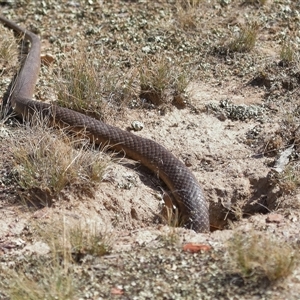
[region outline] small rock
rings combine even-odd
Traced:
[[[220,112],[217,116],[217,117],[220,121],[224,121],[228,118],[227,117],[223,112]]]
[[[36,219],[40,219],[49,218],[49,211],[48,207],[44,207],[43,209],[38,210],[33,213],[31,217]]]
[[[186,252],[196,253],[202,251],[209,251],[211,248],[212,247],[206,244],[205,244],[188,243],[183,246],[183,250]]]
[[[142,48],[142,51],[146,53],[149,53],[151,50],[152,49],[148,46],[146,46]]]
[[[187,106],[187,102],[184,96],[185,95],[180,94],[175,96],[174,97],[174,98],[172,102],[173,105],[179,109],[182,109],[186,107]]]
[[[279,214],[271,214],[266,218],[266,222],[269,223],[281,223],[283,219],[283,216]]]
[[[53,63],[53,62],[55,59],[55,58],[53,55],[49,54],[43,54],[45,55],[41,55],[41,61],[44,65],[48,66]]]
[[[29,244],[25,246],[22,250],[23,252],[34,253],[38,254],[39,255],[45,255],[49,253],[50,251],[50,247],[46,243],[39,241],[38,241],[33,244]]]
[[[131,126],[134,130],[135,131],[140,131],[144,128],[144,124],[141,122],[137,121],[133,121],[131,124]]]
[[[116,287],[113,287],[111,290],[111,294],[114,295],[123,295],[124,293],[125,292],[121,289]]]

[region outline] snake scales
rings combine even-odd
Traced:
[[[209,231],[209,220],[208,205],[203,194],[202,190],[195,177],[186,166],[162,146],[152,140],[140,137],[131,133],[109,125],[80,113],[64,108],[55,105],[43,103],[32,99],[40,68],[40,58],[41,46],[40,39],[35,34],[20,27],[16,24],[0,15],[0,21],[13,30],[22,35],[31,42],[31,47],[27,57],[18,75],[14,84],[14,88],[10,96],[10,103],[15,113],[21,117],[30,116],[36,111],[51,117],[52,123],[60,125],[69,126],[75,131],[85,129],[89,138],[97,144],[109,144],[112,149],[119,151],[124,151],[128,157],[140,162],[153,171],[163,180],[171,191],[176,204],[182,217],[184,227],[190,228],[198,232],[205,232]]]

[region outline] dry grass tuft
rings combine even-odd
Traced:
[[[17,62],[18,58],[18,53],[17,42],[10,30],[8,33],[8,29],[2,28],[1,27],[2,33],[0,43],[0,67],[1,73],[0,71],[1,76],[9,74],[13,76]],[[7,104],[2,101],[1,100],[0,109],[0,121],[6,122],[9,116],[9,108]],[[5,34],[2,34],[4,30]],[[2,100],[5,98],[4,96]],[[6,84],[8,84],[7,81]]]
[[[102,256],[109,253],[111,248],[112,241],[110,236],[109,238],[105,233],[99,233],[95,224],[93,225],[87,223],[83,224],[80,223],[73,228],[69,228],[69,241],[71,246],[72,256],[75,261],[79,261],[87,254],[95,256]]]
[[[113,241],[113,237],[107,233],[93,222],[83,221],[85,222],[76,222],[71,224],[66,221],[65,217],[60,220],[52,223],[44,228],[42,224],[33,224],[36,229],[37,234],[41,237],[41,239],[49,245],[52,254],[59,256],[69,263],[75,263],[80,262],[87,255],[97,256],[99,257],[107,254],[110,252]]]
[[[240,273],[244,278],[253,278],[257,280],[260,278],[266,278],[270,281],[275,281],[281,278],[287,277],[292,271],[295,265],[295,253],[292,247],[286,243],[276,240],[270,238],[265,235],[266,233],[249,232],[246,235],[241,233],[236,233],[229,243],[228,247],[228,251],[230,259],[230,262],[236,272]]]
[[[109,161],[100,150],[89,146],[89,142],[84,140],[74,139],[63,130],[57,131],[48,128],[46,122],[39,120],[37,124],[26,126],[26,134],[22,134],[20,138],[16,138],[10,141],[13,160],[13,172],[18,184],[22,189],[20,194],[22,199],[29,201],[33,204],[36,202],[43,205],[49,205],[53,199],[60,196],[62,191],[67,188],[73,193],[93,195],[95,185],[101,181]]]
[[[112,103],[115,105],[114,110],[119,110],[130,101],[138,97],[136,78],[134,68],[128,70],[125,76],[120,77],[121,69],[110,60],[106,61],[104,58],[100,58],[95,54],[74,54],[73,57],[65,59],[61,64],[61,71],[56,80],[55,86],[57,90],[58,105],[78,111],[98,119],[105,119],[106,115],[110,115],[113,110]],[[82,49],[83,53],[87,50]]]
[[[231,41],[227,47],[229,51],[236,52],[247,52],[251,51],[254,47],[256,42],[257,37],[258,25],[257,23],[254,23],[244,28],[242,28],[239,34],[235,39]]]
[[[3,34],[1,39],[0,42],[0,65],[2,66],[4,63],[7,68],[7,64],[12,64],[16,63],[18,57],[18,53],[17,44],[16,40],[14,39],[12,34]],[[4,29],[2,30],[6,30],[8,29]]]
[[[73,59],[75,60],[68,59],[62,63],[61,73],[59,75],[56,82],[58,105],[62,106],[90,115],[99,119],[103,118],[103,106],[100,91],[100,85],[98,79],[97,71],[92,61],[89,57],[83,55]]]
[[[228,207],[229,212],[233,214],[234,218],[237,220],[242,220],[242,219],[244,215],[244,210],[245,206],[247,203],[247,199],[242,199],[237,201],[233,204]]]
[[[281,192],[286,195],[294,193],[299,186],[300,184],[300,174],[299,165],[288,165],[282,173],[272,173],[271,182],[279,187]]]
[[[199,7],[201,8],[200,4],[202,0],[190,0],[192,1],[186,0],[184,0],[179,2],[177,5],[177,15],[176,20],[178,25],[185,30],[194,29],[198,28],[197,27],[197,19],[199,14],[198,11]]]
[[[162,237],[163,242],[167,245],[173,245],[178,243],[180,239],[176,229],[177,227],[181,227],[183,224],[180,217],[178,209],[173,210],[173,209],[167,206],[165,206],[162,218],[165,223],[169,226],[169,232],[168,232],[164,235]]]
[[[291,63],[295,61],[296,57],[295,47],[289,42],[284,42],[286,43],[283,43],[280,53],[281,64],[283,65],[287,65],[287,66],[291,64]]]
[[[6,271],[2,269],[1,271],[7,273],[7,285],[3,281],[0,285],[4,287],[6,292],[10,299],[18,300],[31,299],[29,300],[52,299],[74,299],[75,294],[77,294],[79,289],[83,287],[75,279],[74,269],[57,259],[53,260],[50,262],[40,257],[36,257],[36,260],[32,263],[36,264],[34,270],[20,270]]]
[[[175,100],[177,96],[184,98],[185,89],[186,89],[188,82],[187,74],[179,67],[177,67],[176,63],[170,58],[162,54],[160,54],[154,57],[148,57],[143,60],[142,64],[139,69],[139,75],[141,88],[141,92],[140,97],[145,99],[151,103],[155,105],[167,104]],[[185,101],[182,99],[183,103]]]
[[[76,299],[83,294],[85,286],[84,280],[79,276],[77,266],[87,254],[95,256],[101,256],[108,253],[112,241],[112,237],[100,232],[96,227],[86,223],[83,224],[79,223],[75,226],[67,225],[64,218],[63,220],[52,224],[42,228],[42,224],[32,224],[35,229],[35,234],[39,236],[50,248],[50,254],[43,256],[38,256],[34,255],[27,258],[28,264],[19,266],[16,264],[13,269],[1,269],[2,274],[5,274],[6,280],[0,283],[0,287],[4,289],[7,295],[16,300],[27,299],[35,300],[44,299]]]

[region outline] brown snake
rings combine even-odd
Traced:
[[[161,145],[149,139],[143,138],[104,123],[100,121],[69,109],[63,108],[55,105],[43,103],[32,99],[40,68],[40,59],[41,45],[39,37],[33,33],[22,28],[13,22],[0,15],[0,21],[13,30],[23,35],[25,39],[31,41],[31,47],[27,57],[16,79],[13,90],[10,96],[10,103],[15,113],[22,118],[32,115],[35,111],[49,116],[54,124],[64,126],[69,125],[75,131],[85,129],[90,140],[98,144],[109,144],[112,149],[119,151],[124,151],[127,156],[141,163],[153,171],[164,181],[170,190],[178,208],[183,221],[186,228],[190,228],[198,232],[209,232],[209,221],[208,204],[206,201],[201,188],[195,177],[185,165]]]

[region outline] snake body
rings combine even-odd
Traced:
[[[36,112],[49,116],[54,124],[65,126],[67,125],[76,131],[85,129],[86,134],[91,140],[97,144],[107,144],[113,149],[117,151],[124,151],[126,156],[140,162],[159,176],[166,184],[170,190],[181,215],[184,227],[192,229],[198,232],[205,232],[209,231],[209,220],[208,205],[201,188],[195,177],[186,166],[165,148],[152,140],[140,137],[132,133],[123,130],[69,109],[32,100],[40,68],[40,59],[41,45],[39,37],[33,33],[22,28],[13,22],[0,15],[0,21],[13,30],[23,35],[25,39],[30,41],[31,47],[27,57],[16,79],[13,91],[10,96],[10,103],[15,113],[19,116],[24,118],[31,115]]]

